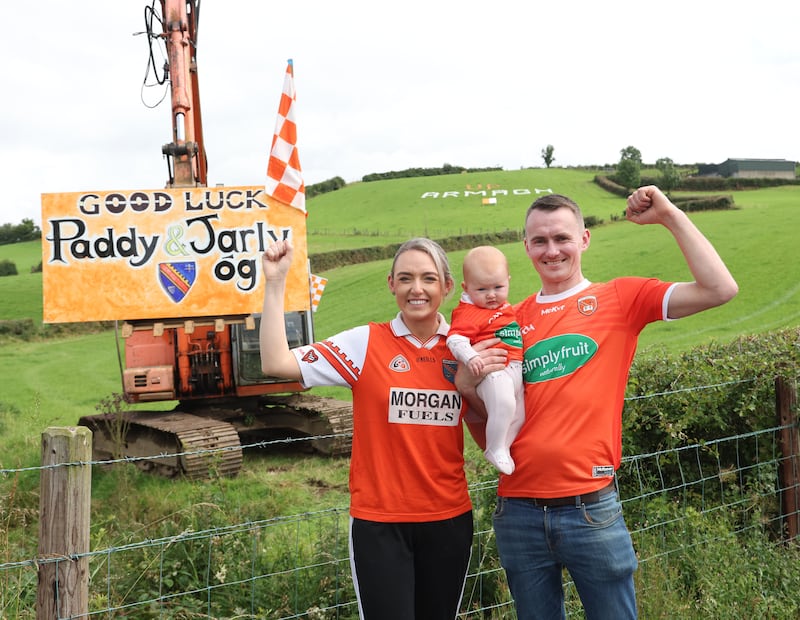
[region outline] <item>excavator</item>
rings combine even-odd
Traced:
[[[349,402],[311,395],[298,383],[262,375],[258,335],[259,316],[254,311],[243,313],[240,304],[224,305],[225,296],[212,290],[206,301],[182,307],[201,271],[212,272],[217,286],[237,282],[237,293],[253,291],[259,265],[254,251],[249,259],[240,258],[245,245],[261,252],[270,239],[291,234],[305,246],[305,213],[299,214],[290,226],[282,223],[281,206],[263,196],[264,188],[207,188],[207,162],[202,127],[197,66],[197,49],[200,0],[154,0],[146,19],[151,48],[162,41],[166,48],[163,82],[169,82],[173,136],[161,149],[167,163],[168,179],[164,191],[91,192],[43,197],[45,320],[75,319],[74,308],[110,279],[116,281],[115,293],[101,296],[92,307],[110,304],[109,316],[127,309],[136,316],[114,321],[125,406],[81,417],[78,423],[93,432],[93,458],[100,461],[127,458],[142,469],[162,476],[201,479],[214,475],[235,476],[242,466],[242,447],[287,438],[317,453],[334,456],[350,454],[353,411]],[[313,312],[308,285],[311,277],[307,257],[296,276],[303,293],[295,311],[288,305],[284,320],[291,347],[314,341]],[[162,247],[176,259],[159,262],[154,274],[171,305],[166,312],[149,303],[158,293],[123,296],[129,271],[139,278],[153,260]],[[148,221],[178,210],[180,205],[193,216],[178,223],[158,224],[151,235],[143,234]],[[91,235],[92,218],[116,217],[122,226]],[[225,252],[211,270],[202,266],[203,255],[211,254],[209,237]],[[83,298],[63,302],[66,291],[84,287]],[[239,224],[222,230],[216,227],[224,218],[237,216]],[[149,403],[167,403],[155,411],[137,408]],[[262,212],[275,219],[276,224],[256,221]],[[111,271],[99,271],[101,261],[112,262]],[[256,214],[242,221],[241,216],[247,210]],[[58,287],[59,295],[48,295],[48,289]],[[195,241],[188,241],[188,230],[196,233]],[[88,272],[74,276],[79,266]],[[92,316],[88,308],[80,318]]]

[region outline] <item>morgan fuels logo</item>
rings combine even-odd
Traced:
[[[459,425],[462,403],[461,395],[457,391],[439,390],[430,390],[396,387],[391,387],[389,397],[388,422],[395,424],[452,427]]]

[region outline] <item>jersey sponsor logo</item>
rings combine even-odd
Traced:
[[[592,466],[592,477],[597,478],[612,477],[615,472],[613,465],[603,465],[601,466]]]
[[[515,348],[522,348],[522,334],[521,329],[518,323],[515,321],[496,331],[495,336],[508,346]]]
[[[577,307],[579,312],[585,316],[589,316],[597,310],[598,304],[596,296],[592,295],[581,297],[577,300]]]
[[[305,353],[301,358],[302,361],[310,364],[315,362],[319,360],[319,357],[315,350],[311,349]]]
[[[541,315],[543,316],[554,313],[559,312],[564,310],[566,306],[565,305],[561,305],[559,306],[553,306],[546,308],[541,309]]]
[[[397,355],[390,361],[389,365],[389,369],[396,372],[408,372],[411,368],[409,363],[403,355]]]
[[[388,418],[389,423],[400,424],[452,427],[459,424],[462,401],[461,395],[456,391],[413,389],[395,387],[390,388]]]
[[[523,365],[523,375],[525,383],[536,383],[568,376],[583,366],[597,353],[598,345],[594,340],[587,336],[579,334],[564,334],[540,341],[525,351]]]

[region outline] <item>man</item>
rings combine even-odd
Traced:
[[[636,224],[661,224],[675,237],[695,281],[675,283],[629,276],[604,283],[591,283],[582,276],[581,257],[589,247],[590,237],[578,205],[565,196],[547,195],[534,202],[526,213],[524,247],[542,281],[542,289],[515,307],[523,338],[526,421],[511,449],[516,470],[500,478],[494,524],[497,544],[520,620],[565,618],[561,570],[566,566],[581,598],[587,619],[620,620],[637,617],[633,575],[638,563],[616,493],[615,472],[621,461],[621,417],[625,389],[639,334],[649,322],[681,318],[725,303],[737,295],[738,286],[712,245],[683,213],[654,185],[637,189],[627,200],[626,218]],[[457,385],[477,413],[484,411],[468,373],[458,372]],[[493,363],[498,353],[487,348],[485,362]]]

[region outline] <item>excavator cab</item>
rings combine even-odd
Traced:
[[[235,380],[238,386],[247,386],[268,384],[273,385],[277,382],[285,383],[285,380],[269,377],[262,373],[259,347],[258,328],[260,321],[260,315],[254,315],[256,329],[246,329],[243,324],[235,324],[232,329],[234,358]],[[285,325],[289,347],[293,348],[313,342],[313,327],[309,312],[287,312],[285,316]]]
[[[257,396],[274,393],[304,391],[299,383],[262,374],[259,344],[259,314],[244,319],[190,320],[174,325],[157,323],[145,326],[125,323],[123,335],[125,356],[122,380],[126,402],[133,403],[175,400],[184,401],[231,396]],[[285,324],[289,346],[294,347],[311,343],[313,339],[313,324],[308,310],[285,313]]]

